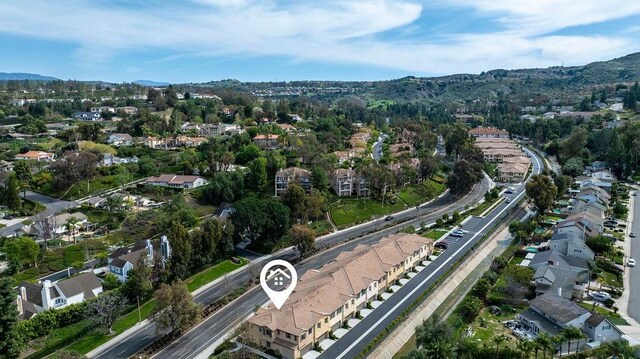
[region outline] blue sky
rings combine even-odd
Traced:
[[[497,68],[517,68],[583,64],[626,55],[640,50],[640,1],[618,0],[509,0],[348,0],[185,0],[175,1],[73,0],[47,1],[24,0],[0,2],[0,72],[29,72],[69,79],[123,82],[144,79],[173,82],[200,82],[232,78],[245,81],[322,80],[376,80],[397,78],[409,75],[426,76],[460,73],[476,73]]]

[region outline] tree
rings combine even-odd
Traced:
[[[17,161],[14,167],[14,171],[22,189],[23,189],[23,197],[26,196],[26,190],[29,188],[32,181],[32,176],[31,169],[27,161]]]
[[[260,199],[253,197],[248,197],[237,202],[234,206],[235,210],[231,216],[231,220],[233,227],[237,229],[234,233],[234,242],[238,243],[243,240],[249,240],[254,248],[261,250],[271,250],[275,244],[279,241],[289,228],[290,221],[289,220],[290,212],[289,208],[276,199]]]
[[[442,134],[445,144],[445,149],[448,156],[458,155],[458,152],[465,142],[468,140],[469,136],[468,132],[466,128],[463,124],[459,123],[455,123],[453,124],[445,124],[440,127],[440,131]]]
[[[286,191],[282,194],[281,199],[282,203],[288,207],[289,207],[290,211],[291,218],[293,221],[298,220],[302,220],[305,214],[305,199],[306,195],[304,189],[296,183],[290,183],[288,186]]]
[[[16,292],[13,288],[12,278],[7,277],[5,278],[0,278],[0,358],[8,358],[6,359],[18,358],[20,354],[20,348],[18,336],[16,329],[18,317],[18,312],[16,302]]]
[[[324,169],[317,165],[312,167],[312,176],[311,176],[313,188],[323,192],[328,191],[329,187],[329,179],[327,173]]]
[[[546,354],[548,349],[552,355],[554,353],[551,351],[553,347],[552,339],[546,332],[542,332],[538,334],[538,335],[535,339],[537,346],[536,348],[538,348],[542,349],[543,353],[543,359],[546,359]],[[537,349],[536,351],[536,358],[537,356]]]
[[[581,154],[587,145],[588,138],[588,134],[587,130],[581,127],[574,127],[574,128],[570,135],[561,142],[559,151],[560,157],[560,161],[565,161],[571,157]]]
[[[40,251],[40,247],[33,239],[25,237],[19,237],[17,238],[6,238],[2,250],[5,254],[7,259],[11,265],[13,269],[18,270],[22,268],[25,263],[35,266],[37,266],[37,259]]]
[[[184,226],[179,222],[175,221],[171,221],[167,235],[170,240],[170,242],[172,249],[172,255],[169,262],[170,264],[169,268],[173,278],[183,279],[188,275],[189,269],[191,266],[192,252],[192,242],[189,234]]]
[[[202,314],[202,306],[194,302],[192,296],[187,287],[181,280],[170,285],[162,284],[155,295],[156,304],[151,315],[151,319],[156,323],[158,332],[170,332],[185,329],[196,323]]]
[[[518,350],[520,350],[520,359],[529,358],[529,354],[532,349],[534,348],[535,344],[531,341],[527,339],[519,339],[517,345]]]
[[[261,154],[261,150],[255,143],[251,143],[245,145],[241,147],[236,156],[236,163],[240,165],[244,165],[254,159],[259,158]]]
[[[442,320],[436,313],[423,321],[421,325],[416,328],[416,343],[418,347],[429,347],[439,340],[452,341],[453,330],[447,322]]]
[[[557,191],[557,197],[560,198],[565,194],[570,187],[572,182],[572,178],[570,176],[564,175],[560,175],[562,176],[556,176],[554,179],[554,183],[556,186],[558,190]]]
[[[461,305],[461,313],[467,322],[471,322],[479,315],[481,311],[484,307],[484,305],[480,299],[474,296],[470,296],[465,298]]]
[[[115,275],[111,273],[107,273],[104,278],[102,282],[105,291],[109,291],[110,290],[115,289],[121,286],[121,283],[120,283]]]
[[[610,253],[614,248],[612,239],[601,235],[586,239],[585,244],[595,253],[599,255]]]
[[[499,359],[500,355],[500,347],[508,338],[504,335],[499,335],[501,336],[494,337],[493,340],[496,346],[496,359]]]
[[[200,268],[220,257],[220,255],[218,251],[222,240],[222,224],[215,218],[208,218],[200,224],[200,229],[192,237],[194,238],[193,245],[193,261],[196,265],[195,267]]]
[[[315,240],[315,232],[310,228],[306,226],[302,225],[293,225],[290,231],[290,235],[293,243],[302,255],[306,254],[314,248]]]
[[[147,265],[143,256],[141,256],[134,269],[129,270],[127,274],[127,279],[122,288],[122,292],[130,302],[136,301],[139,299],[143,300],[149,297],[149,296],[153,290],[153,284],[151,280],[151,270]]]
[[[104,293],[96,298],[96,300],[92,301],[87,308],[87,315],[97,324],[106,328],[111,336],[114,334],[112,327],[125,305],[126,300],[118,294],[114,293]]]
[[[430,155],[426,155],[420,159],[419,170],[420,177],[423,179],[429,178],[436,173],[437,173],[440,168],[439,161],[434,157]]]
[[[482,174],[477,172],[474,166],[466,160],[462,159],[455,162],[454,167],[447,180],[447,185],[452,195],[457,196],[461,196],[467,193],[472,189],[474,185],[482,179]]]
[[[557,188],[553,183],[550,177],[546,175],[533,175],[530,181],[526,185],[526,193],[533,201],[537,209],[539,214],[542,214],[551,208],[557,195]]]
[[[247,165],[249,172],[247,176],[246,185],[250,188],[258,192],[264,191],[268,182],[267,175],[267,161],[264,157],[260,157],[250,161]]]
[[[15,173],[11,173],[5,182],[5,188],[3,198],[4,202],[11,211],[17,212],[21,207],[21,203],[19,181],[16,176]]]
[[[76,241],[75,232],[79,222],[77,218],[73,216],[70,216],[66,221],[65,226],[66,230],[70,233],[73,239],[74,243],[76,243]]]
[[[123,203],[122,197],[117,196],[113,195],[111,195],[105,198],[105,207],[108,211],[109,213],[121,211]]]
[[[483,300],[485,300],[487,295],[491,289],[492,287],[491,283],[487,278],[483,276],[474,286],[472,290],[472,294]]]
[[[571,326],[567,326],[561,331],[560,336],[562,339],[567,341],[568,343],[568,348],[567,353],[571,352],[571,342],[574,340],[580,339],[584,336],[582,332],[579,328]]]
[[[562,168],[563,173],[572,177],[576,177],[582,174],[584,170],[584,165],[583,161],[581,157],[573,157],[567,160]]]
[[[96,170],[100,157],[93,152],[89,151],[82,151],[78,152],[66,152],[62,157],[51,164],[49,168],[54,174],[52,185],[53,184],[55,190],[62,190],[66,189],[72,185],[93,178],[97,172]]]

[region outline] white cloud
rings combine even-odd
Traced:
[[[469,8],[493,19],[504,26],[505,30],[488,33],[468,33],[444,36],[438,36],[438,40],[417,37],[417,21],[423,12],[435,11],[433,3],[420,4],[417,0],[287,1],[267,0],[195,0],[160,6],[153,3],[131,8],[85,0],[58,2],[29,0],[21,2],[0,2],[0,32],[68,42],[78,46],[73,56],[79,64],[100,66],[118,53],[154,49],[169,51],[172,55],[158,61],[171,61],[186,56],[287,56],[294,60],[371,65],[419,73],[478,72],[494,68],[514,68],[583,63],[621,55],[640,49],[630,34],[581,36],[545,35],[570,26],[591,24],[640,13],[640,3],[615,0],[605,2],[593,0],[537,1],[523,0],[497,1],[493,0],[447,0],[448,6]],[[404,29],[402,40],[382,40],[376,35],[393,29]]]

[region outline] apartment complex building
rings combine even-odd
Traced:
[[[477,138],[496,138],[509,139],[509,132],[505,130],[494,128],[496,127],[478,127],[472,129],[468,131],[471,136]]]
[[[335,261],[328,263],[319,269],[307,271],[299,280],[293,292],[279,311],[272,304],[258,310],[255,316],[249,319],[245,335],[248,340],[261,347],[273,349],[284,358],[291,359],[299,358],[312,349],[315,343],[329,337],[331,332],[339,328],[348,320],[357,316],[358,311],[366,307],[368,302],[372,301],[425,260],[431,252],[433,241],[415,234],[397,234],[384,238],[373,246],[359,245],[353,251],[340,254]]]
[[[311,172],[302,168],[296,167],[291,167],[278,171],[275,176],[275,195],[279,196],[283,194],[287,191],[289,183],[294,181],[303,188],[306,192],[310,192],[312,188]]]
[[[496,164],[497,180],[503,182],[523,182],[531,164],[530,159],[518,144],[509,139],[507,134],[507,138],[497,137],[476,137],[476,145],[482,150],[485,161]]]
[[[368,184],[363,176],[358,176],[354,169],[337,169],[332,173],[331,180],[331,187],[335,193],[337,195],[341,197],[346,196],[369,196],[369,189]]]

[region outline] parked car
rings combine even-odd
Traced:
[[[392,216],[387,216],[385,219],[385,221],[390,221],[394,219],[394,217]]]
[[[506,203],[511,203],[512,199],[511,201],[511,198],[507,198],[506,201]]]
[[[610,294],[606,292],[598,291],[599,292],[594,292],[590,293],[591,298],[595,300],[604,302],[605,301],[611,298],[611,296]]]
[[[631,258],[630,258],[627,263],[628,266],[631,267],[635,267],[636,263],[635,259]]]
[[[635,238],[636,236],[637,235],[633,232],[631,232],[629,236],[632,238]]]

